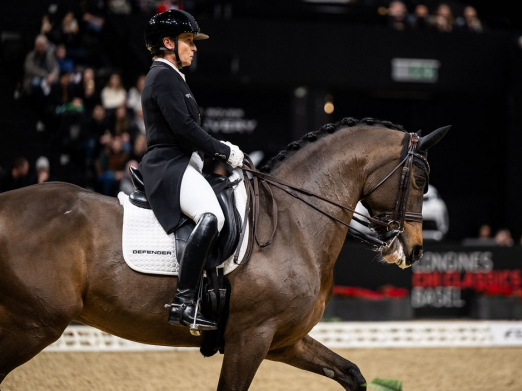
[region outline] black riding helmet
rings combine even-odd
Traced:
[[[194,34],[193,40],[198,40],[209,39],[208,35],[200,33],[200,29],[194,17],[185,11],[171,9],[156,15],[151,18],[146,28],[145,35],[145,41],[147,49],[154,55],[158,55],[160,51],[170,51],[174,52],[177,61],[178,69],[182,70],[182,65],[178,55],[178,35],[185,33],[190,33]],[[167,49],[163,44],[163,38],[168,37],[175,39],[175,49]]]

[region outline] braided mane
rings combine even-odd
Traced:
[[[358,120],[354,118],[348,117],[337,122],[324,125],[317,131],[310,132],[303,136],[301,140],[295,141],[287,145],[286,149],[281,151],[274,157],[267,162],[264,166],[260,168],[260,172],[269,173],[280,165],[282,161],[291,156],[302,147],[307,145],[331,134],[338,130],[348,127],[352,127],[360,125],[376,125],[383,126],[387,128],[407,132],[401,125],[394,124],[389,121],[383,121],[368,117]]]

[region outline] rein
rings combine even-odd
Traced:
[[[416,151],[419,136],[414,133],[410,133],[407,156],[381,181],[362,197],[364,199],[378,188],[403,165],[398,195],[394,211],[388,210],[372,217],[364,215],[351,208],[309,191],[289,184],[273,176],[261,172],[257,170],[249,156],[245,154],[244,163],[242,169],[246,179],[249,172],[252,176],[252,181],[244,180],[247,194],[246,208],[241,228],[241,233],[238,247],[234,255],[234,263],[238,263],[240,248],[246,234],[244,229],[248,217],[249,220],[248,245],[244,263],[248,261],[253,251],[254,239],[261,248],[266,247],[271,244],[276,232],[278,223],[278,210],[271,186],[275,186],[319,212],[333,220],[349,228],[348,235],[378,251],[391,246],[399,234],[403,232],[405,221],[422,222],[422,213],[406,212],[406,205],[408,200],[412,167],[414,157],[418,157]],[[352,219],[373,230],[377,225],[386,228],[386,232],[377,237],[369,235],[349,226],[349,224],[331,215],[300,196],[300,194],[316,198],[347,211],[361,216],[369,221],[365,221],[353,215]],[[272,231],[269,237],[265,242],[261,243],[258,236],[258,227],[260,208],[260,189],[262,185],[272,206],[271,214],[272,220]]]

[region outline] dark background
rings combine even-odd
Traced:
[[[246,153],[260,149],[270,156],[304,133],[348,116],[358,118],[369,116],[402,124],[409,131],[423,130],[424,134],[444,125],[454,125],[449,134],[429,156],[432,172],[430,181],[438,190],[448,207],[450,218],[449,241],[477,235],[478,226],[488,222],[496,229],[507,225],[517,242],[522,233],[520,200],[522,193],[522,177],[519,172],[522,125],[522,50],[518,45],[521,23],[513,2],[484,1],[471,1],[487,29],[482,35],[458,32],[443,34],[431,31],[395,31],[388,29],[376,9],[388,3],[377,1],[372,5],[322,5],[292,1],[270,2],[197,2],[194,12],[203,31],[211,36],[210,40],[198,43],[199,52],[195,63],[187,73],[188,82],[201,107],[243,107],[246,118],[256,119],[258,126],[253,134],[214,134],[238,144]],[[0,79],[0,165],[6,167],[16,156],[25,155],[32,163],[40,155],[52,149],[53,140],[35,130],[36,117],[24,102],[13,100],[13,92],[23,76],[23,59],[32,48],[41,17],[49,7],[50,1],[29,0],[22,3],[4,1],[0,6],[0,28],[2,35]],[[108,15],[104,32],[103,47],[110,61],[100,60],[100,66],[120,70],[128,88],[139,74],[146,73],[150,64],[150,57],[143,43],[143,30],[151,14],[136,12],[129,16]],[[439,78],[435,84],[394,82],[391,77],[392,58],[434,59],[440,61]],[[336,110],[330,115],[324,114],[323,107],[327,95],[332,97]],[[304,87],[307,94],[299,99],[294,93],[298,87]],[[57,2],[74,8],[78,2]]]

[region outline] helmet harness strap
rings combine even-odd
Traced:
[[[177,66],[179,71],[182,71],[183,68],[182,63],[179,56],[178,49],[178,36],[175,36],[174,41],[175,39],[175,46],[173,51],[175,55],[177,62]]]
[[[163,45],[163,41],[160,50],[173,52],[175,54],[177,65],[178,70],[182,72],[183,67],[182,64],[182,63],[179,57],[178,48],[178,36],[175,36],[174,39],[175,46],[173,49],[169,49],[164,46],[166,45]]]

